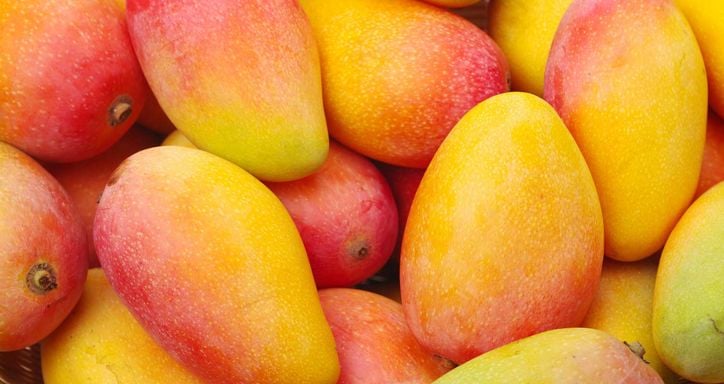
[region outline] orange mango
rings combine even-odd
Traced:
[[[402,244],[400,275],[402,302],[410,328],[421,343],[430,350],[457,363],[462,363],[480,354],[515,340],[550,329],[578,325],[583,320],[597,289],[603,256],[603,228],[600,208],[594,184],[585,162],[572,137],[552,108],[538,97],[523,93],[507,93],[485,100],[462,118],[439,149],[424,176],[412,204]]]

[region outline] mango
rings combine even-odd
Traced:
[[[604,261],[599,289],[597,294],[582,325],[583,327],[599,329],[608,333],[627,343],[633,348],[641,348],[642,358],[661,375],[665,382],[671,384],[680,384],[679,378],[662,363],[654,346],[651,323],[654,287],[658,264],[658,258],[653,257],[636,262],[625,263],[609,259]]]
[[[510,67],[512,90],[528,92],[543,97],[544,75],[551,44],[560,21],[572,0],[491,0],[488,9],[488,28],[490,35],[503,51]]]
[[[151,384],[156,383],[201,384],[202,382],[179,364],[150,337],[132,316],[113,290],[101,269],[96,268],[89,270],[81,299],[62,325],[43,341],[41,348],[41,360],[44,384]]]
[[[457,363],[462,363],[499,346],[530,335],[551,329],[579,325],[583,320],[597,290],[603,256],[603,226],[600,207],[592,177],[574,140],[553,109],[541,99],[531,94],[513,92],[495,96],[476,106],[457,124],[436,154],[424,175],[413,201],[403,239],[400,270],[402,303],[408,323],[416,337],[426,348]]]
[[[145,75],[158,102],[175,126],[199,148],[229,160],[261,179],[272,181],[290,181],[309,175],[322,165],[328,152],[328,136],[323,106],[320,67],[316,45],[308,20],[296,1],[282,0],[215,0],[200,2],[193,0],[166,2],[142,0],[128,0],[127,5],[128,25],[132,41]]]
[[[724,180],[724,121],[713,113],[710,113],[708,119],[705,144],[701,170],[698,185],[695,196],[698,197],[713,186]]]
[[[88,266],[87,245],[80,217],[75,208],[71,199],[58,182],[33,159],[10,145],[0,142],[0,351],[9,351],[21,349],[38,342],[54,330],[70,312],[80,297]]]
[[[660,356],[667,366],[686,379],[702,383],[724,383],[724,294],[724,208],[724,182],[721,182],[700,196],[688,209],[677,224],[667,241],[662,253],[656,279],[653,303],[653,339]]]
[[[70,0],[58,2],[42,0],[0,1],[0,121],[0,140],[9,143],[36,158],[50,162],[75,162],[98,155],[120,139],[137,118],[144,105],[148,90],[129,38],[123,11],[114,0]]]
[[[378,167],[388,181],[396,203],[398,211],[399,231],[398,242],[391,258],[393,263],[399,263],[399,256],[402,238],[411,206],[415,195],[424,174],[425,169],[398,167],[382,163],[378,163]]]
[[[696,0],[675,0],[676,5],[683,12],[695,34],[703,56],[706,67],[709,89],[709,103],[712,109],[717,112],[720,117],[724,118],[724,25],[722,21],[724,17],[724,2],[718,1]]]
[[[428,3],[436,5],[441,7],[454,8],[459,8],[469,6],[474,4],[480,2],[480,0],[422,0]]]
[[[166,146],[170,146],[170,145],[186,147],[191,148],[198,148],[194,144],[190,142],[186,136],[180,131],[174,130],[163,140],[162,145]]]
[[[698,180],[704,145],[707,108],[707,84],[703,60],[693,33],[681,12],[669,0],[577,0],[571,4],[560,24],[551,48],[545,76],[544,97],[557,111],[573,135],[586,160],[596,183],[604,218],[606,256],[622,261],[635,261],[651,255],[662,247],[669,233],[692,199]]]
[[[319,45],[324,101],[330,135],[346,146],[370,158],[399,166],[425,168],[445,136],[466,112],[484,99],[507,90],[508,66],[501,51],[486,33],[468,21],[448,11],[414,0],[300,0],[301,4],[308,15]]]
[[[506,345],[489,352],[454,369],[432,384],[506,384],[510,383],[529,384],[596,384],[607,383],[630,384],[664,383],[656,372],[633,353],[621,342],[612,336],[602,331],[584,328],[565,328],[544,332]]]
[[[303,241],[316,283],[318,288],[351,286],[360,283],[380,270],[390,258],[396,242],[398,231],[397,208],[389,186],[381,173],[368,159],[336,143],[331,142],[328,156],[322,167],[312,175],[299,180],[281,183],[266,183],[267,187],[279,198],[293,219]]]
[[[172,146],[162,146],[141,151],[126,159],[111,177],[100,200],[94,224],[94,238],[98,257],[111,285],[141,325],[162,347],[203,380],[214,383],[318,383],[335,383],[340,372],[332,332],[324,317],[303,243],[291,218],[278,198],[257,179],[232,163],[201,150]]]
[[[381,295],[356,289],[344,288],[330,288],[319,291],[320,301],[335,338],[340,359],[341,371],[338,384],[393,383],[430,383],[452,368],[450,364],[424,349],[413,336],[408,327],[400,304]]]
[[[144,107],[138,117],[137,122],[140,125],[161,134],[169,134],[176,130],[175,126],[173,124],[163,110],[155,96],[150,91],[145,106]]]
[[[121,162],[134,153],[159,144],[159,138],[153,133],[135,125],[116,143],[109,149],[101,154],[90,159],[78,162],[63,164],[49,164],[46,168],[64,188],[71,198],[80,216],[86,235],[88,247],[88,264],[91,268],[99,266],[93,239],[93,223],[98,201],[103,190],[111,175]]]

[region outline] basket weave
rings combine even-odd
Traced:
[[[21,350],[10,352],[0,352],[0,384],[43,384],[40,361],[40,350],[39,345],[35,345]],[[478,3],[469,7],[453,10],[453,12],[462,16],[484,29],[487,27],[486,12],[488,0],[483,0]]]

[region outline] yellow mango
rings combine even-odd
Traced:
[[[48,384],[150,384],[154,383],[201,384],[202,381],[184,368],[156,343],[133,317],[113,290],[101,269],[90,269],[84,289],[83,295],[71,314],[61,326],[43,342],[41,349],[41,359],[44,382]]]
[[[550,329],[578,325],[583,320],[597,288],[603,257],[603,231],[600,207],[591,175],[571,135],[550,106],[534,95],[522,93],[507,93],[489,98],[468,112],[456,126],[435,155],[420,184],[411,207],[402,243],[400,273],[402,302],[410,328],[421,343],[433,352],[460,364],[489,350],[518,339]]]

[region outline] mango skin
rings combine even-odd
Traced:
[[[486,33],[468,21],[448,11],[414,0],[300,0],[308,16],[318,42],[322,71],[323,93],[330,135],[342,144],[370,158],[398,166],[425,168],[443,139],[462,116],[482,100],[507,90],[508,67],[502,52]]]
[[[663,250],[658,270],[653,303],[653,335],[655,344],[661,358],[667,366],[686,379],[703,383],[724,383],[724,294],[724,257],[724,181],[706,192],[692,204],[674,228]]]
[[[335,337],[341,364],[341,372],[338,384],[395,383],[429,383],[448,371],[451,366],[422,347],[414,337],[406,324],[401,304],[378,294],[356,289],[344,288],[330,288],[319,291],[320,300]]]
[[[187,137],[180,131],[174,130],[163,140],[162,145],[167,146],[178,146],[198,149],[195,145],[189,141]]]
[[[99,154],[116,142],[132,125],[143,107],[148,90],[130,41],[122,9],[113,0],[71,0],[59,2],[40,0],[4,1],[0,4],[0,78],[0,140],[12,144],[35,158],[50,162],[71,162],[83,160]],[[123,96],[130,105],[130,115],[120,124],[113,126],[109,123],[110,107]]]
[[[0,351],[10,351],[24,348],[39,341],[55,329],[70,312],[81,295],[88,265],[86,237],[78,214],[70,198],[58,182],[33,159],[10,145],[0,142]],[[41,291],[33,284],[28,284],[27,279],[34,267],[48,264],[55,279],[55,288],[51,284]]]
[[[376,167],[367,158],[331,141],[328,157],[320,169],[312,175],[302,179],[283,183],[266,183],[267,187],[279,198],[293,219],[303,241],[316,283],[318,288],[335,287],[349,287],[362,282],[380,270],[390,258],[398,235],[398,225],[397,208],[388,183]]]
[[[285,383],[292,379],[297,383],[334,383],[339,373],[339,364],[331,331],[324,317],[302,241],[289,215],[279,200],[262,183],[234,164],[201,150],[172,146],[162,146],[141,151],[128,158],[112,176],[100,201],[94,225],[94,238],[99,259],[112,286],[146,331],[187,368],[206,381],[216,383]]]
[[[654,288],[658,264],[658,258],[652,257],[636,262],[625,263],[609,259],[604,261],[599,290],[581,327],[594,328],[604,331],[629,344],[639,342],[645,351],[643,358],[660,374],[666,383],[679,384],[680,382],[674,373],[664,365],[659,357],[654,345],[651,325]]]
[[[724,121],[711,112],[708,119],[705,145],[699,181],[695,196],[698,197],[710,188],[724,180]]]
[[[162,108],[176,127],[198,147],[235,163],[261,179],[269,181],[289,181],[309,175],[322,165],[328,150],[328,136],[323,106],[320,67],[316,44],[306,17],[295,0],[254,0],[241,2],[232,0],[158,2],[146,0],[128,0],[127,5],[128,27],[138,58],[153,92]]]
[[[98,201],[105,186],[111,175],[121,162],[134,153],[144,149],[158,145],[160,140],[155,134],[138,126],[134,126],[117,142],[110,148],[101,154],[85,161],[63,164],[50,164],[45,167],[63,187],[71,198],[81,218],[86,235],[88,246],[88,264],[90,268],[100,266],[96,254],[93,239],[93,223]]]
[[[696,0],[675,0],[677,7],[684,13],[696,36],[706,65],[709,88],[709,103],[712,109],[717,112],[719,116],[724,118],[724,25],[722,21],[724,17],[724,3],[720,1]]]
[[[481,1],[479,0],[422,0],[431,4],[442,7],[451,8],[460,8],[472,5]]]
[[[89,270],[81,299],[66,320],[41,344],[41,360],[44,384],[143,384],[162,383],[201,384],[202,382],[177,362],[153,340],[133,317],[113,290],[101,269],[95,268]]]
[[[681,12],[668,0],[583,0],[572,3],[560,24],[552,45],[545,75],[545,98],[557,111],[570,130],[584,155],[597,186],[604,218],[606,256],[622,261],[635,261],[651,255],[662,247],[669,233],[692,199],[698,180],[704,145],[707,109],[707,88],[704,64],[693,33]]]
[[[606,383],[629,384],[645,384],[664,383],[657,373],[617,339],[602,331],[584,328],[565,328],[544,332],[506,345],[489,352],[454,369],[432,384],[505,384],[509,383],[532,384],[593,384]]]
[[[495,96],[476,106],[458,123],[436,154],[425,174],[414,198],[403,239],[400,270],[402,302],[410,328],[421,343],[430,350],[457,363],[462,363],[480,354],[512,341],[550,329],[578,325],[583,320],[597,289],[603,257],[603,231],[601,213],[593,181],[582,156],[570,134],[552,108],[537,96],[515,92]]]
[[[544,75],[551,44],[560,21],[572,0],[491,0],[488,9],[488,28],[490,35],[503,51],[510,67],[512,90],[528,92],[543,97]]]

